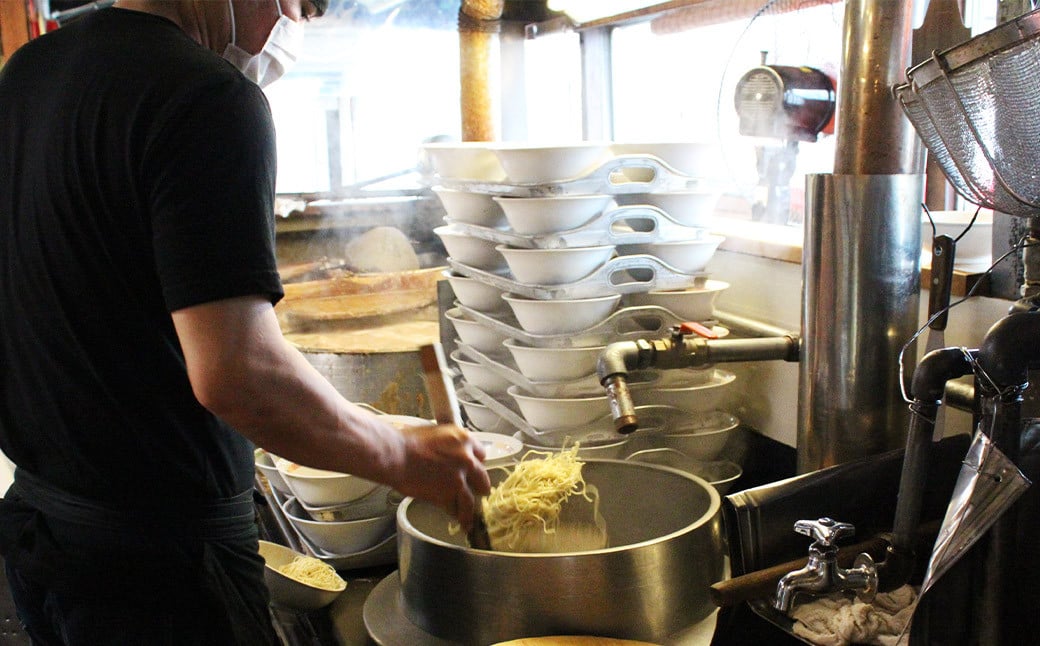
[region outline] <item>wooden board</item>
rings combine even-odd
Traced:
[[[297,283],[288,283],[284,285],[285,296],[282,303],[290,302],[298,299],[319,298],[352,294],[375,293],[404,290],[428,290],[435,295],[437,282],[443,278],[444,267],[437,267],[412,271],[385,273],[363,274],[348,273],[321,280],[306,281]]]
[[[285,335],[287,340],[302,351],[314,353],[353,354],[364,354],[390,352],[416,352],[419,347],[439,340],[439,322],[435,321],[413,321],[384,325],[358,330],[345,330],[305,333],[289,333]]]
[[[296,323],[342,321],[383,316],[420,309],[436,302],[436,293],[429,290],[402,290],[379,293],[351,294],[309,299],[302,299],[286,304],[283,310],[289,320]]]

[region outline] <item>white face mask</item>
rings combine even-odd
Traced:
[[[274,0],[279,13],[279,17],[261,51],[255,55],[251,55],[236,45],[235,19],[232,0],[228,0],[231,16],[231,39],[222,56],[234,65],[248,78],[262,87],[269,85],[286,73],[296,61],[302,47],[303,35],[303,25],[284,16],[278,0]]]

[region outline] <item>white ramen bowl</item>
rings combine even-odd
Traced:
[[[300,611],[313,611],[327,606],[339,596],[345,588],[345,582],[340,583],[333,589],[323,588],[296,580],[280,572],[279,568],[290,564],[298,557],[307,556],[282,545],[264,540],[259,540],[259,553],[265,562],[264,579],[271,596],[271,601],[276,605]]]
[[[590,442],[582,441],[578,443],[577,457],[582,460],[591,459],[624,459],[628,451],[630,437],[624,435],[618,439],[614,439],[603,441]],[[539,444],[521,433],[521,438],[526,441],[524,445],[526,450],[555,453],[572,448],[574,443],[570,438],[564,437],[560,446]]]
[[[457,394],[457,399],[461,407],[465,412],[468,419],[473,425],[482,431],[491,432],[498,428],[499,423],[501,420],[500,416],[482,403],[468,399],[465,394]]]
[[[488,366],[469,359],[457,350],[451,353],[450,358],[458,367],[467,383],[487,394],[493,396],[505,396],[508,388],[512,385],[510,381]]]
[[[736,426],[732,425],[720,428],[700,429],[695,431],[687,432],[678,431],[660,435],[656,438],[660,447],[673,449],[679,451],[692,459],[704,461],[713,461],[720,458]]]
[[[292,525],[316,546],[332,554],[347,555],[364,551],[374,546],[389,536],[395,525],[395,509],[390,509],[378,516],[348,521],[315,521],[310,518],[294,498],[288,498],[283,505],[283,510]]]
[[[685,226],[694,227],[711,227],[715,210],[721,197],[721,192],[716,190],[687,190],[655,193],[638,193],[620,194],[615,197],[618,204],[623,206],[634,205],[647,205],[659,208],[673,220]]]
[[[674,468],[703,479],[717,489],[720,494],[726,494],[738,478],[742,475],[743,469],[739,464],[726,460],[714,460],[706,461],[695,459],[676,449],[662,447],[640,450],[630,455],[625,459]]]
[[[508,303],[521,327],[529,333],[547,335],[571,334],[591,328],[607,319],[614,311],[620,300],[620,294],[580,299],[535,300],[507,293],[502,298]]]
[[[707,280],[703,286],[677,290],[668,290],[634,293],[626,296],[629,305],[636,306],[656,306],[661,307],[671,312],[681,319],[688,321],[706,321],[714,318],[715,312],[715,303],[720,293],[729,288],[729,284],[723,281]]]
[[[511,229],[520,234],[531,235],[558,233],[579,227],[603,213],[612,203],[611,195],[564,195],[541,197],[494,197],[493,199],[504,213],[505,218]]]
[[[485,227],[496,228],[505,224],[505,217],[501,208],[489,194],[451,189],[437,186],[432,189],[444,207],[448,218],[456,221]]]
[[[507,338],[505,334],[480,322],[469,319],[459,308],[454,308],[445,312],[445,318],[451,323],[462,342],[485,354],[503,354],[502,342]]]
[[[261,448],[254,449],[254,461],[256,469],[263,474],[272,488],[283,494],[291,495],[291,490],[277,469],[275,461],[277,457]]]
[[[687,412],[700,413],[716,410],[724,399],[736,378],[733,373],[715,368],[711,374],[710,379],[704,380],[699,376],[697,382],[686,386],[670,387],[654,387],[638,390],[633,390],[632,395],[636,405],[658,405],[671,406]]]
[[[511,386],[507,392],[515,400],[525,420],[535,429],[542,431],[583,427],[611,413],[607,396],[563,398],[550,398],[536,397],[528,394],[517,386]]]
[[[513,339],[506,339],[503,344],[512,356],[522,375],[534,382],[563,382],[577,380],[595,373],[598,359],[605,346],[555,348],[546,348],[527,346]]]
[[[619,246],[618,250],[622,255],[639,254],[649,254],[683,273],[694,274],[704,271],[707,265],[724,239],[724,237],[715,235],[710,235],[694,240],[671,242],[662,242]]]
[[[455,142],[453,143],[431,143],[423,145],[421,149],[429,159],[437,176],[448,179],[499,182],[506,177],[495,153],[483,142]]]
[[[570,144],[554,144],[544,145],[521,143],[507,144],[499,144],[492,147],[509,180],[514,183],[523,184],[543,184],[569,180],[584,176],[606,161],[610,156],[610,145],[604,142],[581,142]]]
[[[347,504],[321,507],[315,507],[305,504],[297,498],[296,503],[305,513],[307,518],[316,521],[349,521],[370,518],[393,512],[402,499],[399,493],[385,485],[381,485],[370,493],[362,498]]]
[[[379,485],[375,482],[352,475],[303,466],[280,457],[276,462],[276,467],[296,497],[315,507],[339,505],[355,501],[367,495]]]
[[[502,298],[503,290],[488,283],[474,278],[453,273],[448,273],[447,278],[458,301],[463,305],[477,311],[491,313],[508,308]]]
[[[613,256],[615,249],[613,245],[607,245],[554,249],[537,249],[515,248],[500,244],[496,249],[504,258],[511,272],[518,282],[533,285],[557,285],[575,282],[591,274],[605,264]]]
[[[616,142],[610,147],[614,155],[650,155],[658,158],[680,173],[692,177],[718,177],[722,161],[721,148],[717,143],[707,142]]]
[[[485,451],[485,466],[489,467],[509,465],[517,461],[523,452],[522,442],[512,436],[503,434],[486,432],[472,432],[472,437],[479,442]]]
[[[434,232],[442,241],[449,257],[467,266],[491,272],[496,272],[506,268],[505,260],[496,249],[498,243],[462,233],[449,227],[435,227]]]

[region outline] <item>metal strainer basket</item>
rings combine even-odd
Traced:
[[[1007,214],[1026,217],[1040,215],[1040,10],[1034,10],[965,42],[941,52],[907,71],[907,83],[894,88],[897,98],[929,151],[956,190],[973,203]]]

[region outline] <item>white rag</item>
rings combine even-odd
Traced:
[[[878,594],[870,604],[845,597],[824,597],[796,606],[788,615],[795,620],[792,631],[798,636],[820,646],[849,646],[853,644],[880,646],[901,646],[908,643],[908,634],[903,634],[904,629],[909,623],[915,607],[916,592],[909,584],[890,592]]]

